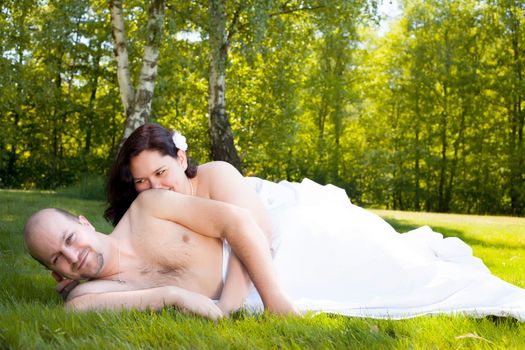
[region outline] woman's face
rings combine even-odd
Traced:
[[[179,150],[177,158],[167,155],[162,155],[159,151],[153,150],[144,150],[136,156],[131,159],[130,164],[130,169],[137,193],[149,189],[156,188],[172,190],[177,192],[184,193],[188,193],[188,180],[184,172],[187,167],[185,152]]]

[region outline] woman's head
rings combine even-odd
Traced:
[[[186,158],[185,145],[179,134],[174,136],[174,132],[168,130],[157,124],[149,123],[141,126],[132,133],[123,144],[112,167],[108,180],[107,195],[109,205],[105,212],[105,217],[116,225],[141,190],[152,188],[165,188],[177,191],[181,181],[181,176],[196,177],[197,167]],[[175,140],[179,146],[175,146]]]

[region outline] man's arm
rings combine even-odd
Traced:
[[[211,299],[199,294],[174,286],[165,286],[145,289],[129,290],[129,287],[118,284],[118,282],[98,280],[84,283],[75,288],[69,295],[65,305],[66,309],[73,311],[139,309],[139,310],[152,309],[160,309],[166,306],[174,306],[185,312],[192,313],[215,320],[223,316],[222,312]]]
[[[234,252],[240,259],[246,268],[260,295],[266,307],[272,312],[280,314],[286,314],[296,312],[282,292],[273,268],[269,245],[264,233],[254,220],[248,210],[223,202],[186,195],[170,191],[158,190],[149,190],[141,193],[130,207],[130,211],[139,210],[158,218],[172,221],[187,227],[195,232],[209,237],[226,239]]]

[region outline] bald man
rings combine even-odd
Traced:
[[[88,280],[75,288],[67,297],[66,308],[74,310],[135,308],[141,309],[152,308],[157,309],[167,305],[173,305],[187,311],[213,319],[221,318],[223,314],[212,300],[220,297],[223,278],[223,241],[227,240],[232,249],[245,266],[267,309],[272,312],[280,314],[295,312],[291,304],[282,292],[273,270],[269,246],[264,234],[246,210],[226,203],[185,195],[171,191],[151,190],[141,193],[110,235],[100,233],[82,216],[78,217],[58,209],[43,209],[29,218],[24,229],[24,235],[29,254],[62,277],[78,280]]]

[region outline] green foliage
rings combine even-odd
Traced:
[[[103,177],[99,176],[85,176],[81,178],[79,182],[58,189],[57,192],[59,195],[77,199],[98,200],[105,200],[106,196],[105,191],[105,181]]]
[[[369,206],[412,210],[523,215],[525,211],[524,77],[525,9],[520,1],[438,0],[403,0],[403,13],[381,37],[375,29],[377,1],[225,1],[226,27],[230,45],[226,65],[226,109],[245,173],[275,180],[309,177],[323,183],[333,183],[345,188],[353,201]],[[9,1],[0,3],[0,187],[54,189],[77,183],[86,175],[106,176],[121,136],[124,118],[118,91],[106,1]],[[199,164],[210,160],[210,143],[208,131],[208,89],[210,38],[207,3],[188,1],[168,4],[151,120],[181,131],[189,138],[190,154]],[[132,79],[136,78],[143,49],[148,2],[128,1],[124,3]],[[201,35],[197,40],[184,39],[183,32]]]
[[[506,318],[487,318],[477,319],[461,316],[431,316],[399,321],[351,318],[326,314],[316,315],[310,314],[303,318],[289,317],[275,317],[267,314],[252,316],[240,311],[229,318],[216,323],[180,313],[171,307],[157,312],[142,312],[136,311],[71,313],[65,312],[48,271],[30,257],[25,250],[21,233],[25,221],[34,211],[46,207],[61,207],[86,216],[100,232],[110,232],[111,226],[101,217],[103,201],[79,200],[61,193],[48,192],[0,190],[0,264],[0,348],[4,349],[100,349],[198,348],[202,349],[233,348],[237,349],[256,348],[282,348],[286,349],[351,348],[361,349],[380,348],[432,348],[521,349],[525,335],[525,324]],[[384,211],[378,211],[401,232],[426,224],[447,235],[459,236],[473,247],[475,255],[481,257],[493,273],[510,282],[525,288],[525,257],[523,253],[525,219],[519,218],[436,214]]]
[[[522,76],[524,59],[516,49],[525,45],[525,37],[516,35],[525,17],[523,5],[473,1],[454,1],[405,1],[404,15],[383,38],[374,39],[372,47],[377,47],[367,53],[366,70],[382,72],[370,82],[365,105],[367,117],[361,118],[371,149],[383,154],[386,170],[378,173],[379,178],[373,182],[385,183],[390,198],[371,195],[365,202],[400,209],[486,213],[493,212],[519,214],[524,212],[520,195],[525,175],[523,153],[516,153],[523,145],[523,102],[517,95],[523,96]],[[506,16],[498,17],[497,13],[512,13],[516,21],[509,23]]]

